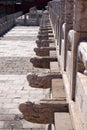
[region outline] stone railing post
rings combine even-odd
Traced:
[[[81,40],[87,40],[87,0],[75,0],[74,3],[75,3],[74,8],[74,21],[73,25],[74,31],[74,38],[72,46],[72,64],[71,62],[72,66],[72,75],[71,86],[71,90],[72,94],[71,97],[74,101],[75,100],[75,96],[76,84],[76,79],[77,65],[77,57],[78,45]]]
[[[61,0],[60,3],[60,12],[59,25],[59,33],[58,31],[59,35],[58,41],[59,49],[59,54],[61,54],[61,47],[62,33],[62,26],[65,20],[65,0]]]
[[[58,31],[59,23],[60,9],[60,0],[55,0],[57,1],[52,1],[48,3],[49,8],[49,12],[52,26],[53,26],[53,30],[55,35],[55,38],[58,39]]]
[[[65,20],[64,27],[65,25],[64,32],[64,70],[66,70],[66,64],[67,50],[67,44],[68,40],[66,39],[68,39],[68,35],[69,29],[70,31],[73,27],[73,19],[74,11],[73,13],[74,5],[74,0],[65,0]]]

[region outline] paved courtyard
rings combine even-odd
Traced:
[[[35,54],[33,50],[36,46],[35,40],[37,39],[37,35],[39,27],[23,26],[16,26],[2,37],[0,39],[1,39],[0,42],[0,129],[3,130],[21,130],[24,128],[27,130],[42,130],[44,129],[44,125],[38,124],[29,123],[23,119],[20,119],[20,112],[18,109],[19,104],[23,102],[30,101],[34,101],[38,99],[45,98],[49,98],[49,89],[46,90],[33,88],[30,87],[27,81],[26,76],[28,73],[32,72],[36,73],[37,72],[47,72],[50,70],[46,69],[42,69],[34,68],[30,62],[30,58],[35,56]]]

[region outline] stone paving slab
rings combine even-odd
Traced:
[[[44,124],[35,124],[28,122],[24,120],[11,120],[13,121],[9,120],[7,121],[0,121],[0,129],[10,129],[11,130],[12,126],[14,129],[18,129],[18,130],[22,129],[26,130],[27,129],[33,129],[38,130],[36,129],[44,130],[45,126]],[[13,129],[12,128],[12,130],[13,130]]]
[[[4,41],[0,40],[0,56],[4,56],[2,57],[7,56],[5,57],[10,56],[14,56],[12,57],[16,56],[20,56],[25,57],[26,55],[26,57],[30,55],[31,56],[35,54],[35,52],[33,50],[34,47],[36,47],[35,41],[21,41],[23,40],[18,41],[14,41],[12,40],[8,41]]]
[[[25,40],[29,42],[30,41],[32,41],[32,38],[35,42],[36,38],[33,37],[33,38],[30,36],[23,36],[25,37],[21,36],[9,36],[5,37],[4,35],[3,39],[1,36],[0,39],[3,41],[11,41],[9,40],[16,41],[21,41],[19,40],[24,41],[25,41]]]
[[[21,129],[30,130],[44,130],[45,125],[39,124],[34,124],[26,121],[20,118],[18,118],[21,114],[18,108],[19,104],[28,101],[33,101],[38,100],[44,98],[49,98],[50,96],[50,90],[48,89],[44,90],[42,89],[32,88],[30,87],[26,78],[26,75],[31,72],[36,73],[41,73],[46,72],[44,73],[51,71],[48,69],[42,69],[34,68],[30,62],[30,58],[35,56],[35,54],[33,50],[36,45],[35,40],[37,39],[37,35],[39,27],[34,27],[26,26],[28,27],[22,26],[19,26],[15,27],[3,36],[0,41],[0,129],[3,130],[9,130],[11,125],[12,124],[16,125],[15,126],[13,130],[23,130]]]
[[[33,101],[37,99],[45,98],[49,98],[49,89],[45,90],[40,89],[40,90],[35,88],[31,88],[28,84],[27,80],[26,79],[26,75],[0,75],[0,92],[1,90],[0,99],[0,114],[20,114],[19,110],[18,109],[19,104],[23,102],[29,101]]]
[[[25,129],[27,128],[23,129],[25,128],[21,129],[23,128],[19,129],[11,129],[14,130],[44,130],[44,128],[31,128]],[[10,129],[3,129],[1,128],[0,130],[12,130]]]

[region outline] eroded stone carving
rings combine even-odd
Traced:
[[[19,110],[23,113],[24,119],[30,122],[44,124],[53,124],[54,122],[54,112],[68,112],[68,105],[65,100],[54,100],[48,99],[50,100],[42,100],[35,102],[34,103],[30,102],[23,103],[19,105]]]
[[[36,88],[41,88],[46,89],[47,88],[51,88],[51,86],[52,82],[51,84],[52,79],[62,78],[62,74],[60,72],[56,72],[54,73],[40,74],[34,74],[32,73],[27,75],[27,79],[28,81],[30,86]]]
[[[37,48],[34,48],[34,52],[35,51],[37,56],[49,56],[49,51],[56,50],[56,48],[54,47],[41,47]]]
[[[41,30],[43,31],[39,31],[38,34],[43,34],[48,33],[46,34],[50,33],[53,33],[53,31],[51,30]]]
[[[55,36],[52,34],[40,34],[36,37],[39,37],[37,38],[41,40],[48,39],[51,37],[52,38]]]
[[[54,40],[53,39],[49,39],[47,40],[36,40],[36,43],[38,47],[49,47],[49,44],[54,43]]]
[[[40,29],[38,30],[43,31],[47,31],[52,30],[52,27],[40,27]]]
[[[52,29],[52,26],[49,24],[43,24],[45,25],[40,25],[41,30],[42,29],[46,29],[47,30]]]
[[[51,62],[56,61],[57,61],[57,58],[55,57],[51,57],[47,56],[49,57],[45,56],[47,57],[35,57],[30,59],[30,61],[33,65],[34,67],[43,68],[50,68],[50,62],[53,61]]]

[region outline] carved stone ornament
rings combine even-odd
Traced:
[[[53,50],[57,50],[56,49],[55,47],[40,47],[38,48],[34,48],[34,52],[35,51],[37,56],[49,56],[49,52]]]
[[[41,74],[34,74],[32,73],[27,75],[27,79],[29,83],[30,86],[36,88],[43,88],[44,89],[52,87],[51,86],[51,80],[53,79],[62,78],[62,74],[59,72],[54,72],[56,73]]]
[[[50,68],[50,62],[53,61],[51,62],[56,61],[57,61],[57,58],[55,57],[51,57],[47,56],[49,57],[35,57],[30,59],[30,61],[33,65],[34,67],[43,68]]]
[[[23,113],[24,119],[30,122],[44,124],[53,124],[54,122],[54,112],[68,112],[68,103],[67,105],[66,101],[60,100],[54,100],[48,99],[50,100],[41,100],[37,102],[29,102],[23,103],[19,105],[19,110]]]

